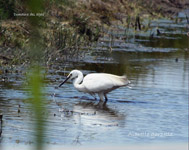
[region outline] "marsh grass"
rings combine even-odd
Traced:
[[[1,36],[0,43],[0,47],[11,48],[13,53],[8,53],[4,55],[14,55],[13,62],[9,61],[10,64],[29,63],[31,59],[29,59],[35,55],[30,55],[30,50],[28,50],[31,38],[35,36],[37,40],[32,43],[38,43],[38,39],[44,44],[43,51],[40,57],[47,64],[52,64],[54,60],[59,60],[63,62],[73,58],[77,59],[82,52],[81,49],[85,48],[92,49],[95,44],[99,39],[101,37],[109,36],[111,40],[108,48],[111,52],[111,48],[114,42],[120,35],[123,40],[128,40],[130,35],[134,37],[136,33],[147,31],[150,29],[150,21],[148,25],[143,24],[144,19],[153,20],[156,18],[162,17],[159,6],[164,5],[162,3],[155,5],[155,2],[159,0],[153,2],[148,0],[146,4],[143,0],[138,1],[124,0],[106,1],[102,0],[90,1],[77,0],[79,1],[69,0],[48,0],[46,1],[28,0],[28,3],[24,3],[20,0],[15,1],[13,11],[18,12],[42,12],[46,15],[42,17],[25,17],[27,18],[15,17],[14,19],[6,18],[11,20],[1,20],[0,25],[0,32]],[[115,24],[121,25],[126,28],[123,35],[118,28],[114,28]],[[38,33],[34,36],[32,27],[37,28]],[[114,35],[109,34],[104,30],[114,30]],[[0,4],[7,6],[4,1],[0,0]],[[32,51],[37,50],[39,46],[37,45]],[[152,10],[156,7],[155,11]],[[116,30],[118,34],[115,34]]]
[[[0,20],[4,19],[13,18],[14,17],[13,13],[14,15],[15,7],[15,1],[13,0],[5,0],[7,1],[3,0],[0,0]]]

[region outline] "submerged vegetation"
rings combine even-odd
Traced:
[[[142,19],[147,18],[150,20],[159,17],[171,16],[182,9],[187,8],[189,5],[188,1],[180,1],[162,0],[164,1],[156,0],[155,1],[149,0],[143,2],[143,0],[137,1],[139,0],[130,1],[132,0],[113,0],[115,1],[99,0],[92,1],[80,0],[76,1],[72,0],[51,0],[41,1],[43,9],[43,11],[38,11],[41,9],[36,6],[32,9],[28,6],[32,5],[32,1],[23,2],[22,0],[13,1],[11,0],[6,1],[0,0],[0,15],[1,19],[0,24],[0,33],[1,37],[0,42],[0,65],[9,64],[13,64],[28,63],[30,59],[28,54],[29,40],[33,33],[32,31],[32,27],[28,21],[37,18],[39,18],[44,21],[38,23],[37,26],[44,44],[44,52],[42,56],[46,61],[47,65],[58,57],[64,61],[67,57],[71,58],[78,53],[81,48],[86,47],[90,47],[91,43],[98,41],[99,37],[105,36],[104,30],[116,25],[121,25],[127,28],[133,28],[136,30],[146,30],[148,25],[142,25]]]

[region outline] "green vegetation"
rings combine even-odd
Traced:
[[[52,60],[61,55],[68,54],[72,56],[83,47],[90,46],[90,44],[98,40],[100,36],[103,36],[103,29],[106,29],[116,25],[120,25],[137,30],[147,30],[148,27],[141,24],[144,18],[148,18],[150,20],[162,16],[168,16],[179,11],[179,10],[188,6],[187,1],[177,1],[172,2],[171,0],[166,1],[156,0],[148,0],[144,2],[143,0],[116,0],[112,1],[104,0],[87,1],[81,0],[73,1],[75,0],[42,0],[40,5],[36,5],[37,0],[30,0],[26,1],[18,0],[15,1],[11,0],[3,1],[5,0],[0,0],[0,14],[1,18],[0,27],[0,48],[1,52],[0,55],[6,56],[8,60],[13,60],[12,63],[28,63],[29,57],[28,53],[30,37],[34,34],[32,25],[34,23],[37,28],[38,32],[36,36],[40,35],[41,40],[43,44],[44,50],[40,58],[42,58],[48,61]],[[0,65],[4,65],[4,61],[0,61]],[[8,51],[8,53],[6,49],[12,49]]]
[[[46,111],[46,106],[44,102],[43,89],[43,80],[41,70],[42,69],[38,66],[36,66],[32,68],[27,77],[27,78],[29,81],[29,91],[30,97],[29,101],[32,107],[31,107],[34,114],[34,118],[31,118],[32,120],[34,119],[35,121],[34,127],[33,125],[32,128],[34,128],[34,134],[35,140],[34,138],[35,144],[35,149],[38,150],[42,150],[43,148],[44,139],[45,127],[45,122],[44,117],[43,117]]]
[[[14,12],[16,8],[15,7],[15,1],[13,0],[0,0],[0,19],[2,20],[3,19],[7,19],[15,17],[14,16]]]
[[[44,61],[43,57],[44,53],[44,41],[41,35],[40,31],[41,27],[38,27],[39,24],[43,24],[43,19],[37,16],[33,16],[28,18],[28,25],[30,26],[30,30],[31,32],[29,37],[28,46],[28,54],[30,62],[31,63],[28,72],[27,70],[27,75],[26,79],[28,82],[29,103],[31,104],[32,111],[34,114],[34,118],[30,118],[35,120],[35,123],[33,127],[34,129],[34,134],[35,140],[34,138],[35,144],[35,149],[38,150],[43,150],[44,141],[45,125],[44,115],[46,112],[45,98],[43,94],[44,91],[43,86],[44,88],[43,82],[44,76],[43,71],[41,68],[41,63],[42,65]],[[43,0],[27,0],[27,2],[26,9],[27,7],[32,13],[36,13],[44,11],[43,10]]]

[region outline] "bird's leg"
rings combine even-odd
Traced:
[[[103,101],[103,93],[98,93],[99,97],[100,97],[100,101],[104,102]]]
[[[108,100],[107,96],[108,95],[104,94],[105,99],[104,104],[106,104]]]

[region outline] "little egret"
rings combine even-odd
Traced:
[[[126,76],[119,76],[111,74],[103,73],[93,73],[89,74],[84,77],[82,72],[78,70],[72,70],[67,77],[59,86],[60,87],[67,81],[73,79],[73,84],[76,89],[81,92],[88,93],[93,96],[96,94],[98,94],[100,99],[100,101],[104,102],[105,105],[108,99],[106,95],[107,93],[111,92],[111,91],[123,86],[126,86],[131,83],[130,82],[127,78]],[[105,101],[104,100],[105,97]]]

